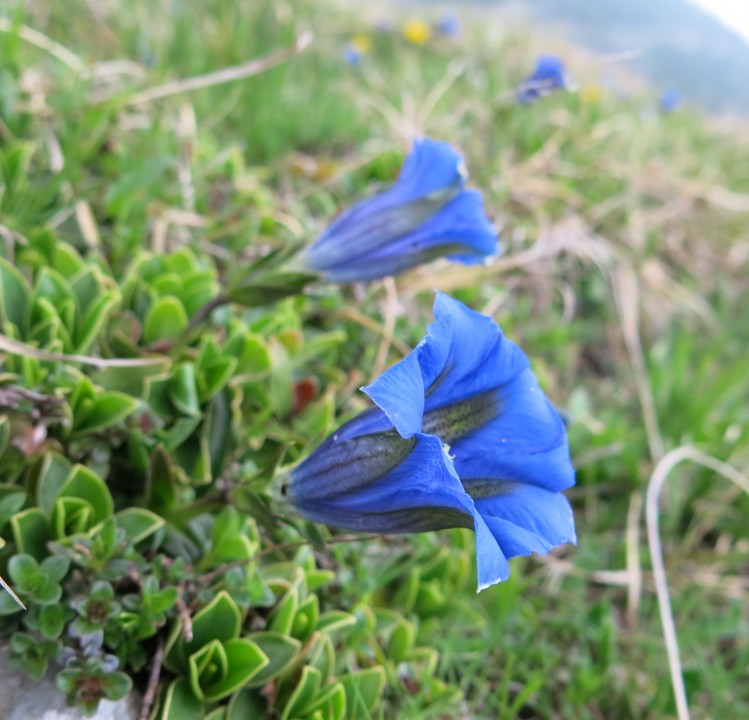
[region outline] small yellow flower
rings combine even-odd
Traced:
[[[372,48],[372,41],[370,37],[363,33],[358,33],[351,38],[350,45],[361,54],[366,54],[370,52]]]
[[[432,32],[430,26],[424,21],[416,19],[410,19],[404,24],[403,31],[403,36],[410,43],[418,45],[424,45],[430,40]]]
[[[582,87],[580,91],[580,97],[583,104],[596,104],[601,102],[605,96],[605,89],[599,85],[589,84]]]

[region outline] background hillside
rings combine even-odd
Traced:
[[[499,10],[505,20],[513,24],[526,25],[546,35],[562,34],[568,39],[598,53],[607,54],[629,51],[640,51],[639,55],[627,61],[626,65],[650,80],[655,89],[677,89],[686,99],[711,110],[749,114],[749,44],[737,34],[700,8],[685,0],[633,0],[625,2],[602,2],[598,0],[463,0],[452,4],[454,8]],[[400,0],[400,6],[414,5],[410,0]]]

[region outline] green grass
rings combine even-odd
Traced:
[[[216,258],[223,273],[267,244],[312,239],[338,210],[394,178],[410,130],[452,141],[464,151],[473,183],[484,192],[488,211],[500,224],[505,258],[479,270],[438,263],[398,279],[397,338],[412,346],[428,323],[431,288],[444,288],[479,310],[490,312],[529,355],[550,397],[570,415],[570,439],[579,474],[574,499],[580,544],[545,561],[515,559],[511,581],[473,596],[471,536],[458,532],[331,547],[318,556],[339,574],[336,591],[320,597],[327,608],[391,607],[416,623],[416,645],[438,651],[437,675],[454,690],[442,692],[393,668],[381,713],[385,718],[667,718],[675,712],[644,532],[638,520],[642,593],[628,604],[626,538],[632,497],[641,497],[656,462],[652,449],[691,444],[742,469],[749,465],[749,372],[745,316],[749,221],[749,143],[746,128],[730,134],[689,109],[658,117],[648,95],[586,104],[577,94],[556,95],[528,108],[515,106],[510,94],[540,48],[526,37],[506,37],[498,44],[476,23],[460,41],[436,39],[424,47],[408,46],[397,33],[377,34],[368,20],[318,2],[147,1],[11,3],[5,13],[74,52],[94,76],[74,70],[10,32],[0,32],[0,209],[5,255],[48,232],[90,254],[92,236],[81,220],[81,202],[90,209],[100,243],[100,261],[120,279],[139,247],[169,251],[186,244]],[[708,471],[682,465],[670,483],[661,524],[686,682],[694,718],[749,716],[748,497],[730,494],[727,482]],[[386,295],[380,282],[363,291],[318,289],[318,299],[335,312],[321,317],[302,302],[297,305],[303,331],[343,329],[350,339],[336,354],[338,372],[317,378],[334,391],[340,415],[364,405],[352,389],[372,378],[381,335],[342,312],[353,302],[378,325],[385,323]],[[129,95],[144,88],[241,63],[291,43],[306,28],[316,39],[304,54],[255,77],[138,106],[127,105]],[[423,573],[440,550],[451,561],[427,580],[431,593],[407,604],[400,589],[411,572]],[[371,32],[374,48],[357,70],[342,64],[341,48],[352,32]],[[105,81],[102,62],[126,58],[132,65]],[[643,386],[653,393],[654,414],[650,428],[643,419]],[[628,327],[643,345],[641,367],[627,348]],[[581,59],[572,71],[594,83],[599,69]],[[615,289],[630,270],[637,283],[615,303]],[[258,321],[288,329],[283,316]],[[299,454],[312,438],[299,428]],[[110,97],[96,104],[92,90]],[[387,361],[401,357],[391,346]]]

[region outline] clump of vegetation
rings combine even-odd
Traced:
[[[674,709],[639,510],[650,473],[668,451],[687,443],[741,468],[749,458],[745,327],[735,321],[746,302],[749,164],[747,131],[719,132],[687,109],[661,117],[641,112],[647,98],[621,100],[608,93],[555,94],[531,106],[516,106],[513,89],[534,63],[527,39],[513,36],[492,44],[468,21],[464,38],[436,37],[421,45],[315,2],[186,2],[170,11],[138,0],[130,3],[13,4],[0,32],[0,572],[29,610],[0,593],[0,627],[13,661],[37,679],[51,670],[62,693],[85,711],[139,688],[148,712],[159,718],[578,717],[667,717]],[[432,288],[442,289],[495,318],[532,356],[543,387],[567,416],[579,484],[572,494],[580,546],[545,559],[515,560],[510,580],[477,596],[472,537],[466,530],[386,539],[345,535],[277,514],[269,500],[277,470],[303,458],[342,422],[368,406],[356,390],[410,350],[431,317]],[[273,274],[288,250],[309,243],[339,210],[393,180],[403,158],[403,136],[414,129],[450,140],[463,150],[487,209],[500,224],[505,255],[484,268],[431,264],[398,279],[348,289],[315,284],[302,295],[278,291],[294,279]],[[687,466],[669,489],[661,520],[688,696],[696,717],[738,716],[749,703],[744,677],[749,657],[745,574],[748,500],[709,470]],[[310,27],[317,39],[303,54],[236,82],[158,96],[143,91],[287,49]],[[353,31],[371,34],[359,64],[347,67],[341,54]],[[583,85],[600,81],[583,63],[572,70]]]

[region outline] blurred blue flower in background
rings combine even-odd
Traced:
[[[575,484],[564,424],[541,390],[525,355],[490,319],[439,293],[435,301],[435,320],[416,349],[363,390],[378,406],[350,420],[293,470],[285,488],[286,499],[300,516],[336,527],[364,532],[407,533],[458,527],[475,529],[479,591],[510,576],[508,558],[533,553],[545,554],[559,544],[576,541],[571,507],[561,491]]]
[[[450,12],[445,12],[438,20],[435,24],[435,34],[453,38],[459,37],[462,31],[462,25],[458,16],[454,13]]]
[[[522,103],[530,103],[556,90],[571,89],[573,83],[566,71],[563,62],[559,57],[551,55],[541,55],[537,60],[535,69],[519,86],[516,93],[517,100]]]
[[[436,258],[446,256],[450,259],[467,264],[476,264],[497,253],[497,233],[484,211],[482,197],[477,191],[465,188],[466,174],[462,158],[449,144],[424,138],[416,141],[405,161],[399,178],[388,190],[355,205],[336,218],[316,241],[301,254],[299,261],[306,270],[319,272],[326,281],[340,283],[368,281],[400,273]]]
[[[682,103],[682,95],[676,90],[670,89],[663,92],[660,98],[659,105],[661,111],[668,113],[675,111]]]
[[[342,55],[345,63],[353,67],[360,67],[362,60],[362,53],[350,43],[348,43],[344,46]]]

